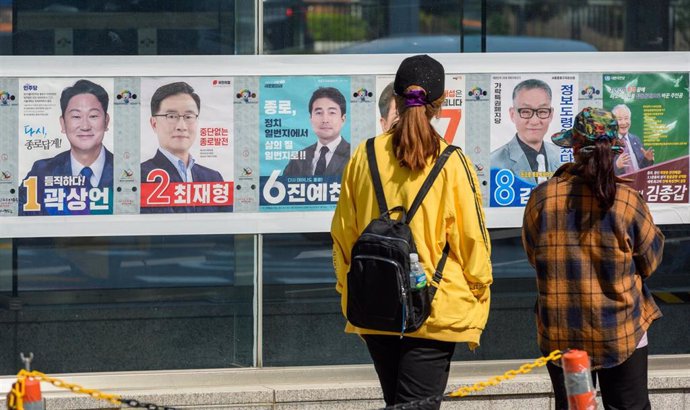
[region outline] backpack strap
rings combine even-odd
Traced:
[[[448,145],[437,159],[434,166],[424,182],[407,213],[407,219],[406,223],[409,223],[412,218],[421,204],[424,198],[430,189],[439,173],[450,156],[458,147],[452,145]]]
[[[452,145],[448,145],[437,159],[434,166],[424,182],[407,213],[407,224],[414,215],[421,204],[424,198],[430,189],[441,170],[452,153],[456,151],[458,147]],[[437,266],[432,279],[436,286],[429,286],[430,297],[433,298],[443,276],[443,272],[450,248],[448,242],[446,242],[442,254],[442,256]]]
[[[372,180],[379,208],[380,214],[383,215],[387,213],[388,209],[381,181],[376,159],[374,143],[375,137],[368,139],[366,143],[367,156]]]
[[[404,223],[408,223],[418,208],[451,154],[459,148],[452,145],[448,145],[437,159],[430,173],[425,180],[406,215],[402,215]],[[381,215],[387,214],[388,210],[377,164],[374,145],[374,138],[369,138],[366,143],[366,147],[369,167]],[[432,279],[436,286],[430,286],[430,295],[433,300],[433,298],[442,278],[445,265],[449,251],[449,243],[446,241],[443,252]],[[395,207],[400,208],[404,211],[404,207]]]

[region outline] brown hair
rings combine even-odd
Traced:
[[[615,153],[611,150],[611,142],[606,139],[601,139],[595,142],[592,150],[575,152],[575,163],[571,172],[583,178],[594,194],[598,201],[601,208],[606,211],[612,207],[615,200],[617,179],[615,175],[614,168]]]
[[[440,136],[431,124],[431,118],[437,115],[444,100],[444,95],[432,102],[423,106],[405,107],[405,97],[397,95],[395,97],[399,115],[399,119],[392,129],[393,137],[392,141],[394,153],[400,165],[415,171],[425,169],[427,158],[434,160],[439,154]],[[415,84],[407,88],[405,92],[423,89]]]

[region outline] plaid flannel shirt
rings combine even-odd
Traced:
[[[618,183],[614,205],[607,211],[603,211],[583,179],[567,172],[572,164],[565,164],[551,178],[533,190],[525,209],[522,234],[523,244],[530,263],[537,273],[538,298],[535,310],[537,320],[538,344],[544,355],[556,349],[577,348],[588,352],[594,369],[614,367],[622,363],[632,354],[651,323],[662,315],[644,281],[656,270],[662,259],[664,236],[654,223],[648,207],[638,192],[626,185]]]

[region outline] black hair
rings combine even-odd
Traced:
[[[582,177],[597,199],[601,208],[606,211],[613,206],[617,189],[616,184],[617,180],[614,169],[615,154],[611,148],[611,142],[605,139],[597,140],[592,150],[586,151],[580,151],[575,154],[575,164],[572,169],[572,172]]]
[[[193,88],[187,82],[174,82],[176,83],[171,83],[161,86],[156,90],[151,98],[151,115],[156,115],[163,100],[168,97],[179,94],[186,94],[192,97],[196,104],[198,111],[200,111],[200,97],[195,93]]]
[[[333,87],[320,87],[314,91],[309,102],[309,113],[312,113],[313,104],[317,99],[322,98],[328,98],[340,106],[341,115],[346,115],[346,102],[345,98],[341,92],[337,89]]]
[[[62,115],[63,117],[64,115],[70,100],[75,96],[81,94],[92,94],[97,98],[102,107],[103,111],[107,114],[107,110],[109,101],[109,95],[103,87],[89,80],[81,79],[76,82],[73,86],[65,88],[62,92],[60,98],[60,104]]]

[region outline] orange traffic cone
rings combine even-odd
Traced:
[[[40,385],[40,381],[31,377],[27,377],[25,380],[25,393],[23,401],[23,406],[25,410],[45,410],[44,402],[43,402]]]
[[[596,391],[593,385],[588,354],[584,351],[573,349],[563,354],[562,359],[562,365],[564,372],[565,385],[568,399],[569,410],[597,410],[596,395]]]

